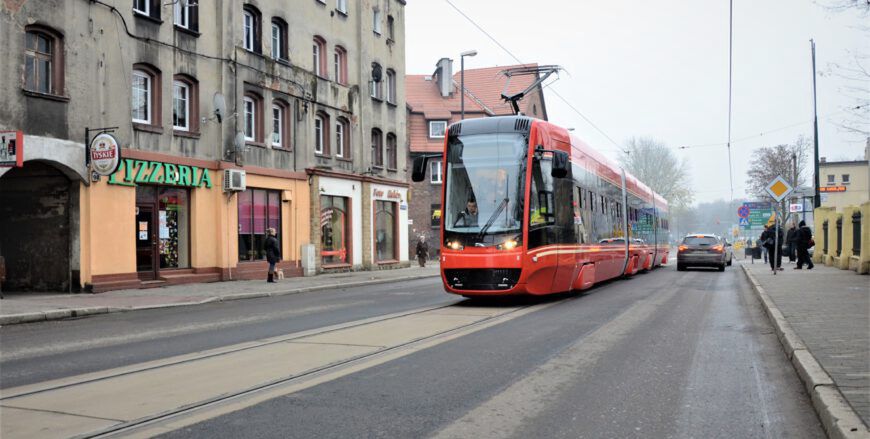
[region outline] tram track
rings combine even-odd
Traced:
[[[54,412],[69,416],[121,421],[84,431],[67,432],[76,437],[113,437],[150,431],[145,436],[165,430],[162,426],[170,422],[175,426],[188,423],[185,419],[208,419],[203,413],[231,411],[263,400],[311,386],[406,355],[558,303],[562,300],[509,307],[478,307],[462,306],[463,302],[422,308],[275,337],[116,369],[14,388],[3,392],[0,403],[4,408],[39,413],[43,418]],[[200,365],[208,365],[225,358],[231,364],[239,362],[239,356],[249,361],[265,350],[267,359],[275,355],[275,348],[299,347],[305,345],[335,351],[332,359],[300,371],[217,394],[163,410],[156,410],[146,415],[127,418],[97,411],[79,410],[77,405],[72,405],[66,410],[46,401],[56,396],[77,399],[79,394],[92,388],[107,392],[106,388],[130,386],[136,379],[148,375],[159,378],[172,377],[175,373],[184,377],[185,370]],[[417,336],[401,334],[378,335],[385,326],[415,328],[415,324],[421,324],[425,331]],[[355,342],[355,336],[364,342]]]

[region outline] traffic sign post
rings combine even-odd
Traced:
[[[782,176],[778,176],[765,187],[766,192],[778,203],[787,197],[794,189]],[[778,223],[778,218],[774,218],[773,228],[774,236],[774,251],[773,274],[776,275],[779,268],[776,263],[779,259],[778,257],[780,252],[779,235],[780,230]]]
[[[743,219],[747,218],[750,214],[750,209],[748,206],[744,205],[738,208],[738,217]]]

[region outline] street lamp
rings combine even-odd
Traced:
[[[461,98],[461,120],[464,120],[464,96],[465,92],[464,81],[464,59],[466,56],[473,57],[477,55],[477,50],[470,50],[460,53],[461,63],[461,84],[460,88]]]

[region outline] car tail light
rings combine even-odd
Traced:
[[[679,251],[681,252],[687,250],[688,248],[688,246],[686,245],[679,245],[678,250]]]
[[[711,251],[712,250],[715,252],[720,253],[724,251],[724,246],[720,244],[721,245],[715,245],[711,247]]]

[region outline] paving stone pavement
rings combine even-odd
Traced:
[[[870,425],[870,276],[816,264],[812,270],[793,270],[794,264],[783,263],[784,270],[774,276],[767,265],[755,264],[744,264],[758,281],[817,360],[831,377],[838,388],[866,425]]]

